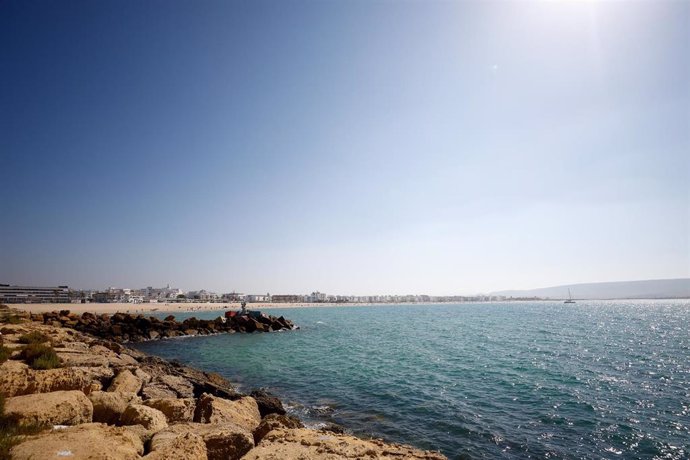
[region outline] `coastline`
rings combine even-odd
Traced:
[[[335,426],[317,430],[305,428],[301,421],[286,414],[281,401],[276,397],[259,389],[244,395],[222,376],[165,360],[122,345],[69,328],[32,320],[28,313],[14,312],[15,321],[0,320],[0,343],[9,354],[0,365],[0,394],[3,398],[4,415],[0,407],[0,417],[8,416],[21,425],[25,423],[38,427],[37,432],[12,438],[11,458],[53,458],[57,452],[77,458],[101,457],[131,459],[143,458],[218,459],[311,458],[315,460],[333,458],[403,458],[433,460],[446,459],[441,453],[421,450],[409,446],[385,442],[379,439],[363,439],[345,434]],[[26,336],[39,335],[43,345],[53,348],[60,363],[46,370],[32,366],[25,354]]]
[[[141,303],[137,304],[127,303],[53,303],[11,304],[12,308],[31,313],[45,313],[54,311],[67,310],[80,314],[86,312],[100,314],[128,313],[133,314],[166,313],[199,312],[237,310],[241,308],[240,302],[218,303],[203,302],[193,303],[164,303]],[[326,308],[344,306],[369,306],[375,304],[346,304],[324,303],[251,303],[246,305],[250,310],[271,309],[287,309],[313,307]]]
[[[214,303],[210,302],[168,303],[158,302],[160,303],[84,303],[45,303],[11,304],[11,308],[31,313],[46,313],[54,311],[67,310],[80,314],[87,312],[97,314],[112,314],[119,313],[142,314],[181,313],[237,310],[241,308],[241,302]],[[417,302],[395,303],[314,303],[303,302],[295,303],[284,303],[263,302],[259,303],[247,303],[248,310],[274,309],[317,308],[381,306],[418,305],[456,305],[452,302]],[[559,300],[540,300],[535,302],[559,302]],[[509,303],[512,301],[496,301],[496,303]]]
[[[63,303],[44,303],[10,304],[11,308],[31,313],[48,313],[54,311],[69,310],[75,313],[81,314],[85,312],[97,314],[111,314],[119,313],[140,314],[185,313],[236,310],[241,309],[241,302],[214,303],[210,302],[170,303],[159,302],[159,303]],[[302,308],[365,307],[370,306],[431,305],[456,305],[482,303],[495,303],[506,304],[526,302],[535,303],[562,303],[564,299],[519,300],[515,299],[486,302],[417,302],[395,303],[310,303],[306,302],[292,303],[274,303],[264,302],[247,304],[247,308],[251,310],[272,309],[276,310]],[[630,299],[578,299],[577,302],[601,302],[626,300],[633,301],[645,301],[690,300],[686,298],[632,298]]]

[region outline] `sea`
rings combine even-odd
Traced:
[[[438,450],[451,459],[526,459],[690,459],[690,300],[635,300],[625,301],[531,302],[473,303],[426,305],[355,306],[264,310],[271,314],[287,317],[299,325],[299,330],[260,334],[232,334],[154,341],[136,345],[142,351],[222,374],[245,391],[263,387],[281,398],[291,412],[314,428],[330,422],[340,424],[353,434],[409,444],[424,449]],[[179,321],[189,316],[208,319],[219,316],[219,312],[196,312],[188,314],[174,313]]]

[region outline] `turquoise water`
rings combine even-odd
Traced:
[[[137,346],[144,351],[221,373],[244,388],[266,387],[290,404],[290,410],[311,423],[334,421],[361,435],[371,435],[443,452],[450,458],[690,458],[690,301],[618,301],[610,302],[546,303],[491,303],[447,305],[415,305],[265,310],[271,314],[285,315],[301,326],[301,330],[268,334],[237,334],[150,342]],[[197,313],[193,316],[213,318],[219,313]]]

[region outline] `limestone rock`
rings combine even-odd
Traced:
[[[202,423],[217,423],[230,422],[252,432],[256,429],[261,421],[261,416],[256,401],[251,397],[246,396],[234,401],[223,399],[207,394],[203,394],[198,400],[194,416],[194,421]]]
[[[61,350],[63,351],[76,353],[79,352],[84,353],[89,352],[89,348],[90,348],[88,344],[84,342],[76,342],[68,341],[66,342],[62,341],[60,347],[56,346],[56,350]]]
[[[57,356],[61,359],[64,366],[73,367],[71,366],[94,367],[99,367],[101,366],[105,367],[109,366],[110,362],[109,358],[98,354],[92,353],[76,352],[69,350],[61,349],[57,349]]]
[[[179,422],[189,422],[193,421],[196,402],[193,398],[162,398],[158,399],[152,399],[146,400],[143,404],[161,411],[166,416],[168,423]]]
[[[205,442],[201,436],[191,433],[186,433],[177,436],[169,442],[157,445],[159,447],[144,458],[152,460],[208,460]]]
[[[142,398],[147,399],[169,397],[178,397],[185,398],[198,397],[204,393],[208,393],[217,396],[229,399],[235,399],[240,396],[235,390],[230,382],[217,374],[204,372],[177,363],[173,363],[151,356],[143,356],[138,358],[142,370],[149,374],[152,378],[142,391]]]
[[[97,343],[90,346],[90,350],[91,352],[105,357],[111,359],[119,358],[119,355],[114,351],[107,347],[101,344]]]
[[[151,382],[145,385],[141,395],[146,399],[175,398],[194,398],[194,385],[185,378],[175,375],[163,374],[151,379]]]
[[[17,342],[20,336],[23,334],[34,332],[39,332],[47,337],[54,344],[60,344],[64,342],[69,342],[73,341],[69,333],[65,330],[61,328],[57,328],[49,327],[33,323],[26,323],[18,325],[4,325],[0,330],[4,338],[5,342]],[[73,333],[75,331],[69,331]]]
[[[134,366],[138,365],[138,361],[128,353],[120,353],[118,357],[119,361],[121,362],[123,366]],[[138,374],[134,374],[138,376],[140,375]]]
[[[139,403],[140,399],[131,393],[108,392],[96,391],[89,394],[88,396],[93,406],[93,421],[110,424],[115,424],[119,423],[122,414],[130,403]]]
[[[278,429],[269,432],[263,439],[260,444],[243,457],[243,460],[290,459],[302,459],[319,460],[347,458],[404,459],[435,460],[443,460],[447,458],[438,452],[423,451],[407,446],[396,444],[388,444],[378,440],[364,440],[345,435],[326,434],[306,429]]]
[[[186,398],[190,398],[194,397],[194,388],[191,382],[184,378],[179,376],[171,375],[163,375],[158,378],[159,382],[163,384],[176,393],[179,397]]]
[[[122,353],[124,349],[123,346],[113,341],[107,340],[98,340],[93,343],[105,347],[118,354]]]
[[[11,360],[0,365],[0,394],[6,397],[10,397],[35,393],[45,393],[57,391],[78,390],[88,394],[94,387],[102,387],[103,383],[110,381],[114,375],[113,370],[105,367],[69,367],[47,370],[33,370],[23,363]]]
[[[29,424],[72,425],[92,422],[93,408],[91,401],[80,391],[57,391],[49,393],[41,393],[7,398],[5,404],[5,414],[15,416],[19,418],[20,423]]]
[[[145,385],[141,392],[142,397],[144,400],[155,399],[170,399],[177,398],[177,393],[168,388],[164,386],[155,384]]]
[[[270,431],[282,428],[304,428],[304,426],[300,420],[295,417],[277,414],[270,414],[265,417],[254,431],[254,438],[255,444],[258,444]]]
[[[108,388],[108,392],[132,393],[137,394],[140,390],[143,383],[141,379],[135,376],[132,372],[127,369],[124,369],[117,374]]]
[[[123,425],[143,425],[146,429],[154,431],[160,431],[168,426],[165,415],[160,411],[151,407],[139,404],[129,404],[120,417],[120,423]]]
[[[134,374],[134,375],[140,379],[141,379],[144,384],[148,384],[152,379],[152,377],[147,373],[140,368],[136,368]],[[122,354],[121,357],[126,357],[132,360],[136,363],[137,362],[135,359],[130,356],[126,354]]]
[[[126,355],[119,355],[110,349],[100,344],[91,345],[90,347],[85,343],[74,342],[65,344],[63,348],[56,348],[59,357],[62,359],[65,366],[71,366],[94,367],[100,366],[120,368],[137,364],[136,360]],[[83,345],[83,347],[78,347],[78,345]]]
[[[239,459],[254,447],[253,437],[249,432],[231,423],[215,424],[188,423],[175,424],[155,434],[151,442],[151,448],[152,452],[162,449],[183,434],[191,433],[200,436],[205,444],[209,460],[232,460]]]
[[[127,425],[123,426],[127,431],[137,436],[142,442],[145,446],[149,443],[156,432],[147,429],[141,425]]]
[[[35,460],[54,459],[58,457],[65,457],[79,459],[131,460],[140,458],[144,451],[144,446],[141,440],[135,435],[123,428],[111,427],[103,424],[89,423],[61,430],[54,430],[30,438],[13,448],[11,452],[12,458],[18,460]]]
[[[12,336],[17,336],[22,335],[30,331],[23,325],[9,324],[5,324],[0,329],[0,333],[4,338],[5,342],[12,341],[16,338]]]
[[[12,360],[8,360],[0,365],[0,394],[6,397],[9,397],[17,395],[26,394],[23,390],[29,386],[29,374],[32,372],[28,365],[22,362]]]

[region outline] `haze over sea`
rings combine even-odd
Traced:
[[[690,301],[630,301],[591,301],[568,305],[556,302],[373,306],[359,307],[303,308],[266,312],[287,316],[301,326],[301,330],[270,334],[239,334],[148,342],[137,346],[144,351],[220,373],[238,383],[243,390],[265,386],[288,403],[291,411],[313,425],[332,420],[361,435],[371,435],[441,451],[450,458],[689,458],[690,449]],[[213,318],[218,312],[175,314],[178,319],[190,316]]]

